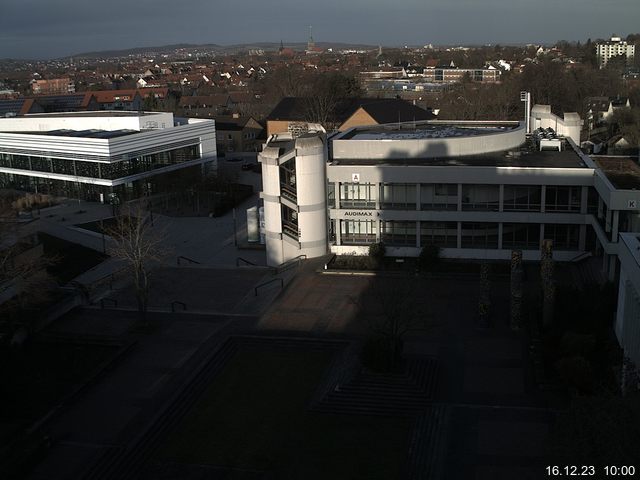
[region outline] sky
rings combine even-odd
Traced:
[[[586,40],[640,32],[640,0],[249,0],[0,0],[0,58],[43,59],[65,57],[84,52],[185,43],[229,45],[256,42],[307,42],[310,24],[316,42],[341,42],[395,47],[406,45],[497,44],[552,43],[559,40]]]

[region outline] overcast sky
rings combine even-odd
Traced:
[[[390,46],[436,44],[479,44],[550,43],[559,40],[585,40],[589,38],[606,38],[615,33],[623,36],[640,31],[640,0],[250,0],[0,0],[0,58],[51,58],[67,56],[82,52],[183,43],[213,43],[225,45],[250,42],[306,42],[311,24],[316,42],[331,41]]]

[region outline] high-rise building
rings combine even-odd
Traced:
[[[630,44],[620,38],[621,37],[612,36],[610,40],[603,43],[598,43],[596,46],[596,51],[599,67],[603,69],[611,58],[619,56],[625,56],[627,63],[631,62],[635,55],[635,44]]]

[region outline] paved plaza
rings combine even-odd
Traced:
[[[54,415],[43,427],[53,442],[42,463],[37,465],[30,479],[80,478],[84,475],[108,478],[114,466],[135,458],[147,435],[172,408],[231,335],[257,335],[263,337],[337,339],[358,346],[369,333],[368,315],[377,311],[374,285],[408,281],[396,275],[327,275],[323,267],[327,258],[314,259],[276,275],[266,267],[264,250],[244,249],[243,234],[234,234],[234,220],[231,212],[219,218],[175,218],[154,214],[154,227],[165,234],[171,252],[152,273],[149,326],[141,327],[135,309],[137,303],[126,278],[102,292],[112,308],[100,309],[98,304],[73,311],[50,325],[45,333],[51,335],[115,339],[130,347],[108,370],[102,373]],[[491,326],[481,329],[478,320],[479,275],[413,276],[408,278],[417,293],[411,300],[425,317],[422,329],[412,332],[405,339],[404,352],[411,357],[428,359],[437,369],[428,406],[434,414],[423,422],[438,421],[438,453],[429,460],[442,479],[540,478],[552,416],[532,382],[525,334],[508,329],[508,279],[497,274],[491,283]],[[112,216],[110,206],[72,202],[42,211],[39,218],[24,227],[28,231],[43,231],[102,252],[103,247],[109,252],[109,239],[74,226]],[[117,260],[109,259],[76,279],[87,285],[123,268]],[[236,215],[235,232],[245,231],[245,215]],[[256,194],[236,210],[241,212],[258,202]],[[190,259],[178,265],[178,256]],[[238,256],[256,265],[238,262]]]

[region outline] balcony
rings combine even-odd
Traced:
[[[289,185],[283,184],[281,184],[280,187],[281,192],[281,196],[295,203],[297,203],[297,195],[296,188]]]
[[[297,241],[298,241],[299,237],[299,233],[298,226],[297,224],[289,221],[283,220],[282,223],[282,229],[283,233],[287,235]]]

